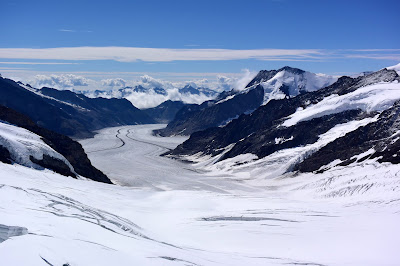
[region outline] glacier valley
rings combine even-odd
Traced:
[[[277,178],[266,175],[268,167],[273,167],[279,162],[289,162],[292,158],[282,153],[252,163],[253,155],[242,155],[213,165],[208,162],[214,158],[203,158],[192,164],[160,155],[182,143],[188,137],[156,137],[151,134],[152,130],[162,128],[166,125],[138,125],[105,128],[92,138],[80,141],[94,166],[104,172],[117,186],[90,181],[83,178],[75,179],[57,174],[49,170],[40,171],[19,165],[0,164],[0,196],[1,206],[0,227],[0,259],[12,265],[253,265],[399,265],[400,223],[400,165],[380,163],[373,159],[351,164],[345,167],[335,167],[321,173],[280,174]],[[331,135],[357,128],[357,124],[332,130]],[[328,134],[321,137],[321,142],[329,138]]]

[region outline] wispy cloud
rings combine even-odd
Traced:
[[[4,64],[19,65],[77,65],[81,63],[68,63],[50,62],[0,62],[0,64]]]
[[[50,60],[110,60],[122,62],[133,62],[137,61],[152,62],[193,61],[222,61],[252,59],[268,61],[320,61],[334,59],[345,59],[350,57],[383,60],[399,60],[400,54],[400,49],[343,49],[339,50],[317,49],[249,49],[245,50],[231,49],[178,49],[156,48],[128,47],[61,47],[57,48],[45,48],[41,49],[33,48],[0,48],[0,58],[7,59]],[[44,63],[35,63],[38,64],[46,64]]]
[[[76,32],[76,30],[68,29],[60,29],[57,31],[66,32]]]
[[[311,58],[323,55],[322,51],[314,49],[264,49],[244,50],[222,49],[177,49],[155,48],[123,47],[63,47],[59,48],[46,48],[42,49],[26,48],[0,48],[0,58],[17,59],[31,59],[54,60],[112,60],[122,62],[132,62],[136,61],[155,62],[188,61],[218,61],[231,60],[254,59],[265,60],[282,57],[288,60],[297,60]]]
[[[355,54],[353,55],[348,55],[345,57],[352,58],[368,59],[383,60],[396,60],[400,61],[400,54]]]
[[[76,33],[75,32],[87,33],[91,33],[94,31],[88,30],[82,30],[66,29],[60,29],[57,31],[64,32],[72,32]]]

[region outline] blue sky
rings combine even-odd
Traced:
[[[400,50],[399,17],[400,1],[367,1],[292,0],[226,1],[220,0],[208,1],[118,1],[74,1],[34,1],[2,0],[0,12],[1,36],[0,41],[0,71],[4,76],[27,77],[39,74],[46,75],[68,73],[94,78],[109,77],[127,77],[147,73],[153,76],[174,79],[209,77],[218,73],[226,74],[239,73],[244,69],[255,71],[262,69],[275,69],[287,65],[311,71],[337,75],[355,73],[367,70],[377,70],[400,62]]]

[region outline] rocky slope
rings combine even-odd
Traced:
[[[220,161],[246,154],[253,154],[256,159],[267,158],[280,152],[288,152],[296,148],[305,150],[294,160],[290,170],[295,169],[302,171],[313,171],[319,169],[335,160],[339,163],[344,164],[361,159],[365,157],[379,157],[381,161],[397,162],[398,140],[398,115],[399,103],[395,101],[400,98],[400,78],[396,71],[384,69],[377,72],[357,78],[343,77],[333,84],[321,90],[299,94],[297,97],[273,100],[262,106],[249,115],[243,115],[223,127],[215,127],[192,134],[190,138],[174,150],[168,153],[169,156],[197,161],[203,158],[216,158]],[[324,135],[329,141],[321,142]],[[333,134],[331,139],[325,134]],[[353,157],[364,153],[362,157]],[[335,135],[337,130],[342,131]]]

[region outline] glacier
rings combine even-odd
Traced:
[[[139,125],[102,129],[94,138],[81,141],[93,164],[105,172],[115,173],[109,176],[112,180],[125,186],[110,185],[65,177],[48,170],[39,171],[25,166],[0,164],[0,224],[21,229],[22,234],[14,234],[0,244],[0,258],[12,265],[135,265],[351,265],[397,265],[400,261],[397,249],[400,241],[400,231],[397,226],[400,221],[400,166],[369,160],[344,167],[335,167],[320,174],[304,173],[295,177],[283,175],[277,178],[267,179],[259,186],[253,185],[254,178],[235,171],[226,174],[160,156],[163,152],[174,147],[183,141],[184,137],[161,138],[151,135],[151,131],[164,125]]]

